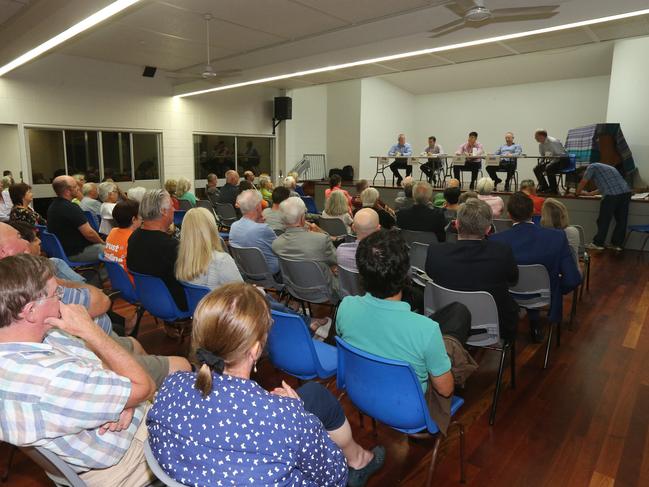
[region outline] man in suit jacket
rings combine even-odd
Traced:
[[[457,213],[458,243],[445,243],[429,247],[426,263],[426,272],[433,281],[441,286],[457,291],[487,291],[493,296],[497,306],[501,336],[506,339],[514,339],[518,315],[518,307],[509,292],[509,287],[518,282],[518,269],[511,248],[505,244],[484,239],[492,225],[492,211],[486,203],[477,199],[470,199],[460,207]]]
[[[237,172],[233,170],[228,170],[225,175],[226,179],[226,183],[221,189],[219,193],[218,199],[218,203],[227,203],[231,204],[235,206],[237,197],[239,193],[239,176]]]
[[[445,242],[446,236],[445,230],[446,222],[442,209],[429,207],[433,192],[432,186],[426,182],[417,182],[413,188],[413,193],[414,205],[409,208],[405,208],[397,212],[397,226],[402,229],[407,230],[427,232],[432,232],[436,234],[439,242]]]
[[[532,217],[534,209],[532,200],[524,193],[516,192],[509,199],[507,208],[511,218],[514,222],[513,227],[509,230],[489,236],[490,240],[508,244],[512,249],[516,262],[520,265],[542,264],[546,267],[551,281],[551,304],[548,317],[551,323],[555,323],[562,319],[562,295],[566,294],[576,288],[581,283],[581,276],[575,260],[572,256],[565,232],[560,230],[541,227],[532,223]],[[531,311],[528,313],[533,341],[539,342],[543,340],[543,333],[539,326],[538,319],[538,312]]]
[[[280,203],[280,207],[286,226],[285,232],[275,239],[272,244],[272,250],[279,257],[291,260],[304,261],[314,261],[321,267],[330,287],[332,294],[335,298],[339,297],[337,276],[335,275],[337,263],[336,250],[329,235],[322,231],[315,225],[306,223],[305,219],[306,211],[306,206],[301,198],[289,198]]]

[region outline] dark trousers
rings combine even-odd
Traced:
[[[426,174],[428,182],[432,184],[433,182],[437,183],[437,173],[441,170],[442,166],[442,161],[437,158],[429,158],[426,163],[425,163],[420,166],[422,172]]]
[[[615,227],[611,239],[611,243],[616,246],[622,246],[624,242],[626,233],[628,215],[631,193],[603,196],[600,205],[599,215],[597,221],[597,233],[593,239],[593,241],[596,245],[603,246],[607,236],[610,223],[613,217],[615,220]]]
[[[552,159],[549,163],[547,159],[541,159],[537,165],[535,166],[533,170],[539,184],[539,191],[545,192],[558,193],[557,179],[556,176],[560,170],[564,169],[569,166],[570,160],[568,156],[564,156],[559,159]]]
[[[388,166],[397,180],[397,184],[400,184],[402,178],[398,170],[398,169],[405,168],[406,172],[406,177],[412,175],[412,166],[408,165],[407,158],[397,158]]]
[[[501,159],[499,166],[487,166],[486,171],[489,175],[490,178],[494,181],[497,186],[501,181],[499,177],[498,179],[497,172],[506,172],[505,188],[509,191],[510,182],[514,175],[517,168],[516,161],[503,160]]]
[[[439,324],[442,335],[449,335],[454,337],[463,345],[465,345],[470,334],[471,324],[471,314],[469,310],[465,305],[458,302],[453,302],[434,312],[434,313],[428,317],[435,321]]]
[[[308,382],[295,390],[302,400],[305,410],[314,415],[319,419],[327,431],[332,431],[341,427],[344,423],[346,418],[343,410],[340,404],[334,396],[322,385],[316,382]]]
[[[460,166],[454,164],[453,171],[455,179],[460,179],[460,171],[471,171],[471,179],[470,188],[474,190],[476,180],[477,180],[478,173],[481,168],[481,160],[479,159],[475,160],[467,159],[464,165]]]

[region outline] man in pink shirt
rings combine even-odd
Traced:
[[[478,173],[481,168],[481,158],[474,156],[482,156],[484,153],[483,147],[481,143],[477,141],[478,133],[474,131],[469,133],[468,141],[459,147],[455,154],[467,156],[464,165],[454,165],[453,170],[455,179],[460,179],[460,171],[471,171],[471,178],[470,189],[473,190],[476,182]]]

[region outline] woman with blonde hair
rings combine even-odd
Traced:
[[[242,282],[242,278],[232,257],[224,251],[213,214],[205,208],[191,208],[185,215],[180,233],[180,242],[175,267],[175,273],[178,280],[215,289],[222,285],[234,282]]]
[[[325,203],[325,208],[320,218],[331,219],[336,218],[341,220],[345,225],[348,234],[351,232],[351,224],[353,223],[353,219],[350,213],[347,199],[341,191],[333,191]]]
[[[172,205],[176,211],[180,209],[179,199],[176,196],[177,184],[178,184],[177,180],[173,179],[167,179],[164,184],[164,188],[169,194],[171,199]]]
[[[187,178],[182,177],[178,179],[176,190],[176,195],[179,201],[183,200],[187,201],[191,203],[192,207],[196,207],[196,198],[194,194],[189,192],[191,188],[191,183]]]
[[[544,227],[557,229],[565,232],[573,257],[579,268],[579,248],[580,242],[579,231],[575,227],[570,225],[567,207],[560,201],[554,198],[547,198],[543,203],[541,210],[541,216],[540,225]]]
[[[265,174],[260,175],[258,180],[259,188],[261,194],[263,199],[270,205],[272,205],[272,196],[273,186],[270,177]]]
[[[264,349],[272,321],[268,306],[262,294],[251,285],[239,283],[223,286],[207,295],[199,304],[194,314],[191,351],[199,372],[183,372],[170,375],[164,382],[147,417],[149,444],[158,463],[169,476],[186,485],[226,484],[233,485],[299,485],[307,487],[352,485],[364,485],[368,478],[382,466],[385,452],[382,447],[374,448],[374,455],[355,442],[341,406],[323,385],[313,382],[294,390],[284,382],[270,393],[250,378]],[[204,475],[209,471],[209,483]]]

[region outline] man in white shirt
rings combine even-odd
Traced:
[[[569,157],[562,144],[557,138],[548,136],[546,129],[537,129],[534,136],[539,145],[539,155],[550,157],[547,159],[540,159],[538,164],[533,169],[539,183],[538,191],[554,194],[558,193],[557,181],[556,176],[559,171],[568,167],[570,163]]]

